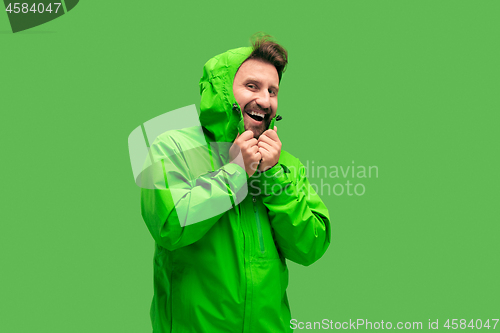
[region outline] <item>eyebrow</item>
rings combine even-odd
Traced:
[[[248,77],[245,81],[245,83],[251,82],[260,84],[261,82],[260,80],[253,77]],[[279,90],[279,86],[276,86],[271,84],[270,87],[271,88],[276,90],[277,93]]]

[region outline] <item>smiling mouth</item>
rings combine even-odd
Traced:
[[[267,114],[261,111],[255,111],[251,110],[253,111],[248,111],[246,112],[249,117],[258,122],[260,122],[264,120],[267,116]]]

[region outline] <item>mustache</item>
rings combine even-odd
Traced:
[[[261,111],[267,114],[265,115],[267,116],[271,113],[271,109],[269,108],[261,108],[256,102],[252,102],[248,104],[247,104],[244,109],[245,112],[254,111]]]

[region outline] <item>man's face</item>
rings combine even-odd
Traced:
[[[233,90],[234,96],[242,111],[244,122],[245,130],[252,130],[256,139],[268,128],[272,118],[276,115],[278,104],[279,77],[276,68],[271,64],[252,59],[243,63],[240,67],[235,76],[233,84]]]

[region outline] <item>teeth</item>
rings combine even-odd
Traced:
[[[250,111],[249,114],[251,115],[258,116],[262,118],[266,117],[265,116],[265,114],[263,113],[261,113],[257,111]]]

